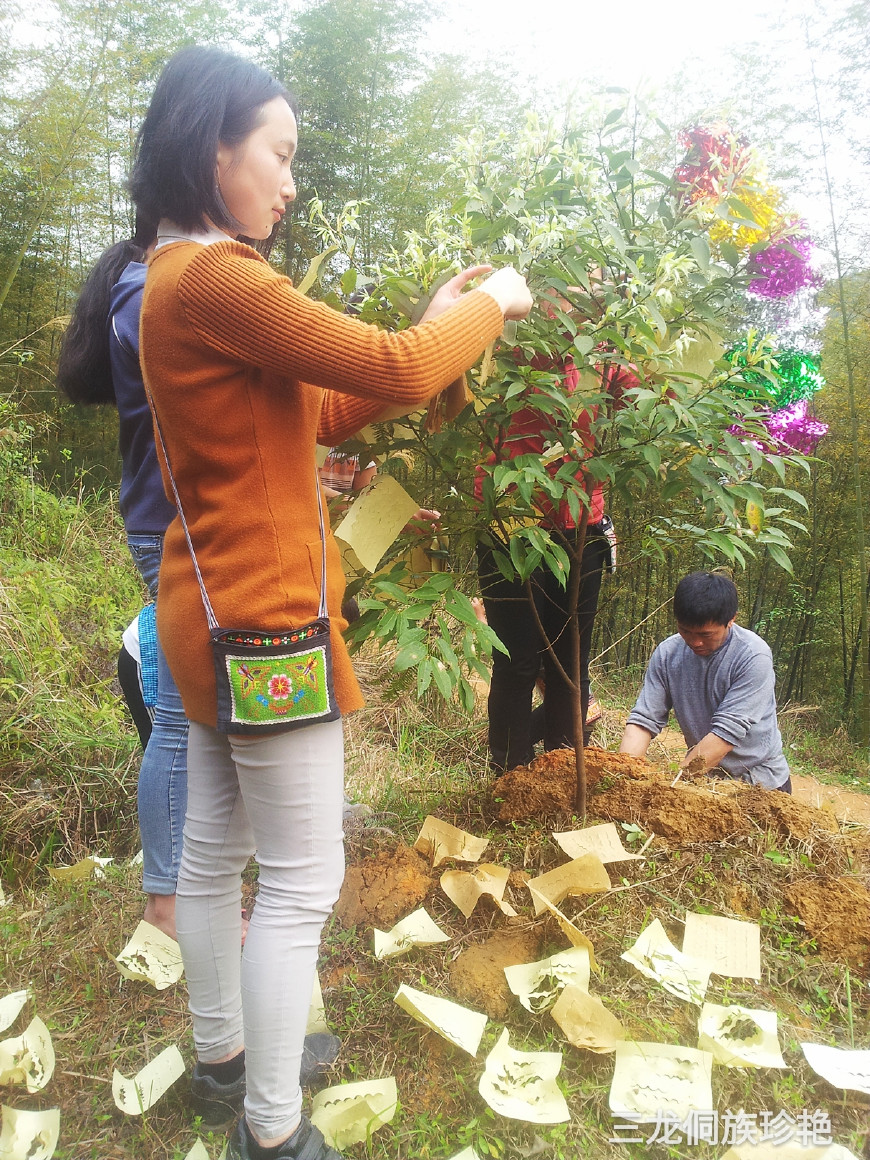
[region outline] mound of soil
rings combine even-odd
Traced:
[[[576,780],[574,750],[566,749],[547,752],[536,758],[527,766],[520,766],[500,777],[495,787],[496,796],[502,801],[498,817],[504,822],[573,812]],[[645,760],[589,746],[585,751],[587,792],[592,791],[600,783],[623,778],[644,778],[650,775],[652,768]]]
[[[870,890],[853,878],[839,877],[807,880],[795,884],[785,891],[785,897],[795,908],[802,923],[808,932],[816,941],[822,956],[833,961],[845,963],[865,973],[870,967]]]
[[[450,970],[450,986],[454,994],[475,1009],[485,1011],[493,1020],[504,1020],[514,1000],[504,974],[504,967],[519,963],[533,962],[538,959],[541,945],[541,930],[534,928],[499,930],[483,943],[470,947],[457,957]]]
[[[406,845],[400,844],[394,852],[383,851],[356,865],[349,865],[334,913],[345,926],[367,924],[387,929],[416,908],[426,897],[436,883],[428,871],[428,864]]]
[[[678,843],[719,841],[736,834],[748,833],[750,828],[747,818],[735,800],[703,786],[678,783],[673,787],[665,781],[648,780],[644,781],[622,781],[606,792],[595,796],[590,805],[591,811],[598,817],[611,821],[636,822],[644,829]]]
[[[782,837],[805,842],[820,830],[832,833],[839,831],[838,822],[829,810],[817,808],[796,799],[788,794],[770,791],[738,782],[727,782],[723,780],[719,785],[719,792],[734,794],[740,807],[763,830],[775,833]]]

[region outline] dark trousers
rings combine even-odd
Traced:
[[[478,565],[480,586],[488,623],[508,650],[510,656],[494,651],[491,683],[488,705],[490,758],[494,769],[501,771],[528,764],[533,756],[531,706],[533,690],[543,662],[545,683],[544,702],[544,750],[574,747],[573,693],[556,666],[537,627],[524,583],[506,581],[497,568],[490,544],[478,544]],[[603,572],[609,557],[609,544],[595,524],[589,528],[582,558],[577,617],[580,632],[582,713],[584,721],[589,699],[589,655]],[[548,568],[541,568],[530,577],[535,605],[545,632],[566,672],[572,673],[572,645],[569,624],[567,588],[563,589]],[[576,531],[564,533],[572,547],[576,540]]]

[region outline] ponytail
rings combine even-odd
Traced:
[[[108,324],[112,290],[128,263],[144,261],[147,250],[154,240],[154,229],[143,225],[137,218],[137,229],[133,238],[118,243],[104,251],[91,271],[82,289],[62,341],[57,373],[58,385],[71,402],[82,404],[115,403],[115,394],[111,372]]]

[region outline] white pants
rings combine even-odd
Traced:
[[[321,930],[339,893],[344,871],[342,816],[343,790],[343,724],[338,720],[266,737],[231,738],[199,723],[191,723],[188,746],[188,802],[177,894],[176,926],[185,967],[198,1059],[215,1063],[245,1047],[247,1079],[246,1119],[259,1138],[272,1139],[292,1132],[301,1113],[300,1064]],[[241,872],[256,849],[260,891],[241,955]]]

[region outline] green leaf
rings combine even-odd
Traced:
[[[702,236],[696,236],[691,239],[690,246],[694,257],[700,269],[706,273],[709,271],[710,263],[710,249],[709,244],[706,238]]]
[[[415,641],[403,647],[398,653],[395,659],[394,666],[397,671],[401,672],[419,664],[426,655],[426,648],[422,641]]]
[[[338,246],[332,246],[313,258],[305,274],[296,288],[300,294],[306,295],[322,275],[322,267],[338,250]]]
[[[587,335],[578,335],[574,340],[574,347],[581,357],[585,358],[594,348],[596,344],[595,339]]]
[[[772,559],[789,574],[793,574],[793,567],[785,551],[777,545],[767,543],[767,549]]]

